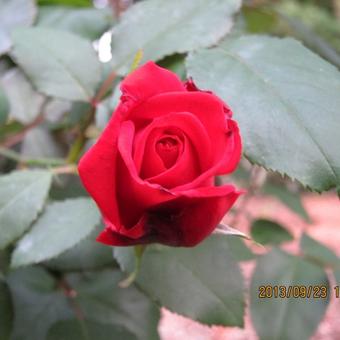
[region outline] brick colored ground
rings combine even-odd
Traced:
[[[303,197],[303,203],[312,220],[312,224],[308,224],[278,201],[270,197],[261,197],[253,198],[248,205],[247,212],[254,217],[270,218],[284,224],[294,235],[297,238],[305,231],[312,237],[331,248],[340,257],[340,202],[335,194],[325,194],[321,195],[313,194],[308,194]],[[246,311],[245,324],[245,329],[220,327],[208,327],[163,309],[163,316],[159,326],[159,330],[162,340],[257,340],[256,334],[251,323],[248,310]],[[329,306],[325,316],[312,340],[340,340],[340,299],[333,298]],[[242,263],[242,269],[247,285],[254,267],[254,262]],[[241,230],[248,233],[249,229],[249,224],[245,218],[241,218],[236,227]],[[284,248],[293,254],[298,250],[297,241],[288,243]],[[261,251],[260,247],[252,246],[253,251],[257,252]],[[228,217],[225,222],[228,223]]]

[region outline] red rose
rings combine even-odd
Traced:
[[[151,61],[124,78],[121,86],[122,96],[119,104],[106,128],[97,142],[82,158],[79,165],[79,173],[84,185],[101,210],[105,224],[105,229],[99,236],[97,240],[109,245],[123,246],[156,242],[174,246],[195,246],[212,232],[241,193],[232,185],[214,186],[214,176],[232,172],[236,167],[241,157],[241,141],[237,124],[231,118],[232,112],[219,98],[210,92],[200,91],[191,80],[183,84],[175,74],[158,66]]]

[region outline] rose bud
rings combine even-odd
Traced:
[[[242,192],[238,190],[231,184],[220,186],[214,186],[214,176],[232,173],[238,165],[241,155],[241,140],[237,123],[231,119],[233,113],[224,102],[211,92],[199,90],[192,81],[184,83],[173,73],[156,65],[152,62],[148,62],[126,77],[121,84],[121,99],[107,126],[96,143],[82,158],[79,164],[79,173],[84,186],[96,202],[103,216],[105,229],[96,240],[109,245],[124,246],[157,242],[173,246],[194,246],[211,234]]]

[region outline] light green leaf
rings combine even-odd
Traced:
[[[13,48],[12,55],[28,76],[40,92],[48,95],[71,100],[77,100],[89,102],[94,95],[97,86],[100,79],[100,64],[96,54],[90,42],[76,35],[67,32],[38,27],[34,28],[22,29],[15,30],[12,35],[13,43]]]
[[[3,340],[9,340],[13,325],[13,311],[12,300],[10,292],[7,283],[0,278],[0,339]]]
[[[23,234],[28,228],[33,221],[37,218],[38,214],[42,209],[50,187],[52,178],[52,174],[48,171],[36,170],[28,171],[16,171],[4,176],[0,176],[0,249],[5,247]]]
[[[182,53],[199,48],[213,45],[229,32],[232,26],[232,15],[237,12],[241,4],[241,0],[175,0],[171,1],[157,0],[147,0],[130,7],[122,16],[120,23],[113,28],[112,47],[112,65],[121,74],[127,73],[135,55],[139,49],[143,49],[143,56],[142,63],[148,60],[159,60],[166,56],[176,53]]]
[[[11,46],[10,34],[12,30],[18,27],[29,26],[33,23],[36,13],[36,8],[34,0],[1,0],[0,5],[0,55],[8,52]]]
[[[329,300],[329,283],[325,271],[320,267],[302,259],[288,254],[278,249],[275,249],[266,255],[260,258],[254,273],[251,284],[251,300],[250,305],[252,321],[260,339],[267,340],[271,339],[300,340],[309,339],[314,332],[325,313]],[[310,297],[303,297],[304,288],[298,288],[302,286],[306,286],[306,294],[308,294],[308,287],[311,287],[311,293]],[[275,297],[274,286],[285,287],[277,290],[279,295],[280,291],[283,297]],[[327,297],[321,299],[320,295],[322,291],[317,288],[323,286],[323,293],[328,292]],[[270,287],[263,291],[262,286]],[[289,286],[293,287],[288,294]],[[264,297],[258,297],[262,293]],[[298,297],[292,297],[294,293]],[[264,320],[270,320],[270,322],[264,322]],[[318,297],[314,298],[313,293]],[[274,294],[267,298],[270,294]]]
[[[46,6],[40,8],[37,23],[38,26],[47,27],[68,31],[79,35],[85,38],[92,40],[98,39],[106,30],[108,30],[113,23],[113,12],[111,8],[104,9],[84,8],[77,8],[57,6]]]
[[[104,228],[100,224],[94,231],[89,234],[86,238],[70,249],[60,255],[56,258],[45,262],[45,265],[55,270],[64,271],[75,271],[96,269],[105,266],[113,265],[114,261],[112,258],[112,252],[111,248],[103,245],[95,240],[100,231]]]
[[[86,320],[82,320],[72,319],[74,320],[62,321],[57,323],[51,327],[46,340],[90,340],[94,339],[99,340],[117,339],[128,340],[137,340],[137,337],[127,331],[123,328],[119,326],[115,326],[108,324],[102,323]]]
[[[340,121],[338,110],[340,103],[340,74],[337,69],[292,39],[282,39],[259,36],[245,36],[237,39],[226,41],[217,48],[197,52],[190,55],[187,61],[188,74],[193,77],[199,87],[214,91],[224,99],[235,113],[235,119],[239,122],[244,142],[244,150],[248,158],[253,162],[291,177],[314,190],[323,191],[340,185]]]
[[[50,132],[47,128],[42,126],[37,126],[39,127],[34,128],[27,132],[23,140],[21,147],[21,155],[27,158],[63,158],[63,152],[61,147],[55,140]]]
[[[115,271],[106,270],[106,271],[78,274],[71,274],[66,277],[68,283],[77,293],[75,300],[87,320],[113,325],[120,325],[135,335],[140,340],[155,340],[159,339],[157,330],[160,314],[159,309],[143,294],[134,287],[124,288],[119,288],[118,284],[123,278],[122,273],[117,270]]]
[[[242,276],[223,236],[212,236],[197,247],[188,249],[182,248],[172,248],[160,246],[147,247],[143,255],[140,271],[137,276],[137,284],[149,295],[170,310],[207,324],[216,324],[230,326],[242,326],[244,309],[243,282]],[[133,248],[116,248],[115,249],[115,256],[122,268],[129,273],[133,270]]]
[[[293,236],[282,226],[276,222],[264,219],[258,219],[253,222],[251,228],[251,235],[254,240],[259,243],[265,245],[276,245],[285,242],[293,240]]]
[[[66,200],[62,202],[55,202],[48,205],[45,211],[32,228],[20,241],[13,253],[11,266],[16,267],[41,262],[55,257],[74,246],[91,232],[100,221],[100,215],[98,210],[92,200],[84,198]]]
[[[0,88],[0,125],[2,125],[6,123],[8,117],[9,109],[9,102],[7,97],[5,93],[1,87]]]
[[[69,101],[57,99],[51,99],[44,107],[44,116],[47,121],[53,124],[54,123],[55,124],[62,120],[63,116],[71,110],[72,103]]]
[[[336,255],[333,251],[304,233],[301,238],[300,243],[300,247],[303,254],[306,258],[318,264],[325,266],[331,266],[340,267],[340,261]]]
[[[9,283],[13,298],[15,314],[14,327],[14,331],[11,340],[45,340],[48,330],[52,324],[60,320],[66,320],[75,316],[66,297],[62,290],[58,289],[57,283],[51,275],[41,267],[29,267],[12,272],[9,276]]]
[[[24,124],[29,124],[39,115],[42,105],[44,101],[44,97],[40,94],[36,92],[32,85],[23,73],[19,68],[12,68],[4,74],[0,81],[7,96],[9,100],[10,106],[10,116],[20,122]]]

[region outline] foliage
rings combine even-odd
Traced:
[[[275,197],[306,221],[310,221],[299,196],[307,189],[322,192],[332,189],[340,191],[340,120],[339,27],[330,6],[320,8],[315,1],[287,2],[255,1],[253,5],[241,4],[241,0],[144,0],[133,5],[117,19],[117,8],[94,8],[90,0],[0,0],[0,340],[107,339],[109,335],[118,339],[159,339],[157,329],[161,306],[208,325],[243,326],[246,301],[250,297],[251,317],[259,339],[308,339],[316,329],[329,304],[330,296],[302,298],[259,298],[259,286],[323,286],[329,288],[328,272],[340,283],[340,260],[332,251],[306,234],[301,236],[299,255],[291,255],[277,248],[283,243],[290,242],[294,237],[279,223],[262,219],[252,221],[251,235],[255,241],[271,248],[271,252],[259,251],[259,246],[234,236],[213,235],[197,247],[187,249],[149,245],[137,262],[133,247],[112,249],[94,242],[101,227],[99,211],[81,186],[76,168],[80,156],[96,139],[105,126],[118,102],[120,80],[128,73],[137,52],[143,51],[142,63],[150,59],[175,72],[183,79],[190,75],[200,88],[214,91],[229,104],[239,124],[244,143],[245,158],[265,169],[266,184],[255,176],[246,160],[233,177],[252,195],[262,194]],[[111,34],[112,60],[105,64],[99,61],[97,48]],[[256,261],[256,268],[248,290],[240,269],[240,261]],[[127,279],[136,278],[127,289],[121,287]],[[235,211],[234,221],[242,211]]]

